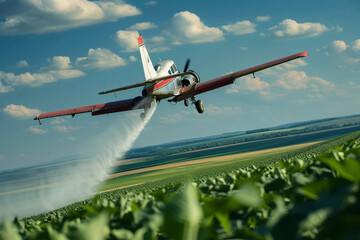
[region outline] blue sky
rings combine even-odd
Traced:
[[[73,0],[68,1],[0,0],[0,170],[26,166],[82,154],[89,141],[98,140],[103,133],[115,128],[121,128],[138,119],[140,111],[119,113],[93,117],[89,114],[78,115],[74,118],[45,119],[40,127],[32,118],[39,113],[130,98],[140,95],[142,88],[101,96],[97,92],[139,82],[145,80],[135,39],[139,31],[142,35],[154,64],[158,59],[173,59],[179,69],[183,69],[186,60],[189,56],[192,60],[190,68],[198,72],[203,81],[303,51],[308,50],[307,58],[257,73],[256,78],[246,77],[237,80],[235,84],[197,96],[204,101],[205,113],[199,116],[193,106],[186,108],[181,102],[174,106],[165,101],[161,102],[153,117],[136,142],[134,147],[154,145],[177,140],[272,126],[293,122],[345,115],[358,114],[360,102],[360,38],[358,24],[360,20],[360,2],[354,1],[206,1],[206,7],[203,1],[100,1]],[[98,151],[95,147],[87,152]]]

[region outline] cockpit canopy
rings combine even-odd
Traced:
[[[155,71],[157,72],[158,76],[172,75],[178,73],[179,73],[179,71],[176,66],[172,60],[163,60],[159,62],[154,66]]]

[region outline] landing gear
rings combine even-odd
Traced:
[[[186,99],[184,99],[184,104],[187,108],[189,105],[189,101]]]
[[[191,101],[194,105],[195,104],[196,109],[198,112],[200,114],[204,112],[204,106],[202,101],[200,100],[195,100],[195,99],[194,95],[192,98],[191,96]]]
[[[195,106],[199,114],[203,113],[204,111],[204,106],[202,101],[201,100],[198,100],[195,102]]]

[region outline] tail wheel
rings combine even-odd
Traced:
[[[189,102],[186,98],[184,101],[184,104],[186,107],[189,106]]]
[[[199,114],[203,113],[204,111],[204,106],[202,101],[201,100],[197,100],[195,103],[196,108]]]

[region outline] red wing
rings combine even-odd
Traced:
[[[125,111],[142,108],[143,107],[138,105],[138,103],[142,101],[142,97],[136,97],[136,98],[124,100],[105,103],[75,108],[63,110],[44,113],[40,114],[34,118],[34,120],[38,120],[46,118],[56,117],[60,116],[71,115],[73,116],[77,114],[89,112],[94,116],[94,115],[98,115],[111,113]]]
[[[195,95],[199,94],[218,88],[234,83],[235,79],[243,76],[263,70],[292,60],[302,57],[307,57],[307,51],[295,54],[282,58],[269,62],[253,67],[243,70],[231,73],[211,80],[204,82],[199,83],[194,86],[185,87],[180,90],[180,94],[170,101],[180,101]]]

